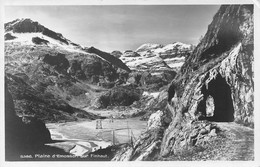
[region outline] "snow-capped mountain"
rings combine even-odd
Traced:
[[[123,74],[127,74],[131,71],[121,60],[110,54],[97,49],[93,47],[84,47],[73,42],[66,38],[61,34],[47,28],[37,22],[27,19],[17,19],[4,25],[5,31],[5,44],[4,48],[5,72],[5,77],[8,84],[8,88],[13,96],[13,98],[18,109],[19,116],[30,116],[39,118],[45,121],[72,120],[76,120],[79,118],[95,118],[96,116],[80,109],[81,107],[91,103],[96,96],[96,92],[106,90],[105,88],[111,88],[118,84],[124,83],[127,78]]]
[[[148,53],[141,55],[137,53],[132,51],[133,52],[128,52],[123,54],[120,58],[130,69],[140,71],[146,71],[148,70],[153,71],[157,71],[170,70],[170,67],[164,62],[162,58],[158,57],[160,56],[153,53]]]
[[[147,44],[143,44],[135,50],[137,51],[135,52],[141,52],[149,50],[154,50],[158,48],[162,48],[164,46],[160,44],[159,44],[145,43]]]
[[[148,70],[154,71],[173,70],[177,71],[180,69],[184,62],[186,57],[191,53],[192,49],[192,45],[179,42],[174,42],[176,43],[169,44],[167,45],[155,44],[147,43],[149,44],[144,44],[137,48],[136,51],[126,51],[120,58],[130,69],[135,70],[143,71]]]
[[[79,52],[84,53],[84,51],[82,51],[82,46],[78,44],[76,44],[67,39],[61,34],[53,31],[43,26],[37,22],[35,22],[30,19],[17,19],[13,21],[5,24],[5,42],[7,43],[16,42],[25,45],[44,45],[48,46],[52,48],[58,48],[73,52]]]
[[[15,44],[34,47],[45,47],[49,49],[53,49],[63,51],[74,53],[78,53],[90,55],[89,48],[88,47],[84,47],[71,41],[63,36],[62,34],[55,32],[32,20],[27,18],[28,19],[17,19],[11,22],[5,23],[5,43],[10,45]],[[97,53],[93,52],[90,54],[96,56],[99,58],[127,71],[131,70],[119,59],[105,52],[100,52]]]
[[[169,44],[164,46],[160,48],[155,49],[154,52],[159,53],[165,53],[169,52],[170,53],[175,51],[178,52],[182,52],[186,50],[190,50],[192,46],[193,45],[187,44],[186,44],[179,42],[174,42],[176,43]]]

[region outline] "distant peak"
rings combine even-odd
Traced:
[[[21,18],[16,20],[23,21],[29,21],[33,22],[33,20],[29,18]]]
[[[191,44],[187,44],[177,41],[178,42],[173,42],[174,45],[189,45]]]
[[[161,48],[164,46],[162,44],[148,43],[144,43],[146,44],[142,44],[138,49],[137,47],[136,52],[140,52],[153,49]]]
[[[51,30],[38,23],[37,21],[33,21],[32,19],[28,18],[23,18],[21,19],[17,19],[13,21],[6,23],[5,24],[5,32],[22,33],[42,33],[42,34],[52,38],[60,41],[68,45],[69,44],[69,40],[65,39],[61,33],[58,33]],[[76,45],[78,44],[73,44]]]
[[[174,43],[166,45],[165,47],[164,45],[164,48],[168,48],[175,47],[173,48],[178,47],[180,47],[184,49],[185,48],[189,49],[190,48],[193,46],[191,44],[187,44],[180,42],[174,42]]]
[[[32,22],[30,23],[36,22],[29,18],[18,18],[10,22],[6,23],[7,24],[13,23],[11,24],[17,23],[28,22]],[[38,23],[37,21],[36,23]]]
[[[41,25],[37,22],[34,21],[29,18],[20,18],[22,19],[17,19],[13,21],[9,22],[5,24],[5,31],[8,32],[6,31],[11,31],[19,33],[32,32],[41,32],[43,31],[45,27]]]

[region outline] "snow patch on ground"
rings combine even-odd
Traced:
[[[182,62],[175,63],[177,62],[173,62],[167,61],[169,62],[166,62],[169,67],[174,68],[178,68],[179,67],[180,68],[184,63],[184,61]]]
[[[146,91],[144,91],[142,95],[143,96],[152,96],[153,98],[157,98],[159,96],[160,92],[155,92],[151,93]]]
[[[164,61],[185,61],[185,57],[183,56],[184,57],[180,57],[168,58],[164,59]]]
[[[88,149],[85,148],[79,145],[75,145],[75,147],[74,148],[70,150],[70,153],[77,156],[81,156],[88,152],[89,152]]]
[[[72,43],[71,45],[69,40],[68,42],[69,44],[64,43],[58,40],[56,40],[52,38],[42,34],[43,33],[17,33],[9,32],[11,35],[16,37],[18,37],[12,40],[4,41],[8,43],[17,42],[21,43],[23,45],[37,45],[32,42],[32,38],[37,37],[46,40],[50,42],[46,45],[53,48],[57,47],[68,51],[69,52],[73,52],[86,53],[86,52],[81,50],[80,47],[81,46],[73,46]]]
[[[143,64],[150,64],[156,62],[161,61],[163,60],[159,57],[157,56],[153,56],[155,57],[146,58],[135,60],[134,59],[130,62],[127,62],[127,65],[131,67],[135,67],[140,65]]]

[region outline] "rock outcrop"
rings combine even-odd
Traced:
[[[48,65],[53,66],[54,69],[61,73],[67,71],[67,69],[68,69],[70,65],[68,60],[65,58],[65,54],[58,53],[58,54],[53,56],[48,54],[44,55],[43,59],[41,60],[45,63],[50,64]]]
[[[131,70],[119,59],[110,54],[97,49],[93,47],[89,47],[91,48],[87,48],[86,51],[90,53],[93,53],[99,56],[105,60],[109,62],[112,62],[114,65],[127,71],[127,72],[131,72]]]
[[[49,131],[46,127],[44,123],[40,120],[34,117],[28,116],[22,116],[18,117],[17,114],[11,93],[9,91],[7,84],[5,84],[5,161],[38,161],[46,158],[40,158],[35,157],[36,154],[41,155],[51,155],[56,154],[65,155],[69,155],[68,153],[63,151],[62,149],[51,147],[45,144],[57,142],[51,139],[51,136]],[[50,158],[45,159],[50,161]],[[66,159],[61,159],[64,160]]]
[[[97,102],[100,109],[101,108],[105,108],[109,106],[128,106],[132,104],[133,104],[133,102],[137,101],[140,99],[142,91],[138,89],[137,89],[136,85],[126,85],[124,86],[120,86],[113,88],[107,92],[103,94],[99,97]]]
[[[117,58],[120,58],[121,57],[123,53],[119,51],[115,50],[117,51],[112,51],[111,54]]]
[[[114,161],[130,161],[153,160],[153,158],[155,158],[150,155],[156,156],[159,152],[164,130],[162,127],[164,126],[163,115],[165,115],[162,111],[158,110],[156,113],[152,114],[149,120],[148,119],[147,131],[144,133],[142,133],[138,140],[135,142],[133,146],[130,146],[124,149],[117,153],[115,157],[111,160]]]
[[[79,109],[75,108],[70,105],[64,100],[62,98],[56,97],[52,94],[45,91],[46,87],[44,84],[40,85],[35,85],[34,88],[24,81],[23,77],[18,74],[11,75],[13,74],[6,73],[6,82],[10,91],[12,94],[14,101],[15,110],[19,116],[24,117],[30,117],[39,119],[46,122],[70,121],[74,121],[81,118],[94,119],[100,117],[95,115]]]
[[[212,22],[208,27],[208,31],[194,50],[192,54],[186,60],[180,71],[170,85],[168,91],[168,103],[162,111],[162,117],[171,117],[171,122],[167,124],[165,121],[156,129],[161,129],[161,131],[153,132],[149,130],[145,132],[147,138],[140,138],[134,146],[126,151],[120,155],[116,156],[115,160],[120,160],[124,159],[131,160],[155,160],[161,157],[176,156],[188,148],[195,146],[203,146],[203,143],[213,139],[218,135],[219,129],[214,122],[234,122],[253,127],[254,109],[254,94],[253,47],[254,49],[253,36],[254,32],[253,27],[253,5],[222,5],[214,17]],[[160,135],[161,141],[154,138],[154,136]],[[161,143],[154,145],[158,140]]]
[[[50,42],[47,40],[45,40],[41,38],[37,37],[33,37],[32,40],[33,43],[38,44],[44,44],[46,45]]]
[[[6,42],[8,40],[12,40],[16,38],[18,38],[14,36],[9,33],[6,33],[5,36],[4,35]]]
[[[38,146],[51,141],[50,134],[44,123],[36,119],[23,118],[19,118],[16,114],[14,105],[12,97],[8,90],[7,86],[5,86],[5,136],[6,146],[5,144],[6,150],[6,160],[20,159],[19,158],[21,154],[28,153],[34,149]]]

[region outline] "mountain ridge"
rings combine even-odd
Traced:
[[[13,21],[4,24],[5,30],[5,42],[24,42],[25,44],[34,45],[44,45],[52,47],[59,47],[68,51],[75,52],[84,53],[88,54],[90,52],[86,51],[91,48],[81,46],[81,45],[74,43],[68,39],[66,38],[61,34],[47,28],[36,21],[34,21],[28,18],[24,18],[26,19],[17,19]],[[95,54],[95,55],[104,60],[129,72],[129,68],[120,60],[116,58],[108,53],[104,52],[101,55],[99,51],[99,54]],[[107,55],[108,56],[103,56],[103,55]]]
[[[171,44],[162,45],[162,44],[147,43],[143,44],[134,51],[128,50],[123,53],[119,56],[118,56],[130,69],[140,71],[150,70],[155,72],[158,73],[158,71],[169,70],[179,71],[186,58],[189,56],[192,51],[193,47],[193,45],[189,44],[185,44],[181,42],[175,42]]]
[[[24,18],[26,19],[17,19],[13,21],[7,23],[6,22],[4,26],[5,28],[5,32],[9,32],[11,31],[14,33],[31,33],[36,32],[34,33],[40,32],[44,35],[45,35],[52,38],[59,40],[64,43],[68,45],[69,44],[68,39],[64,38],[62,34],[60,33],[55,32],[36,22],[28,18]]]

